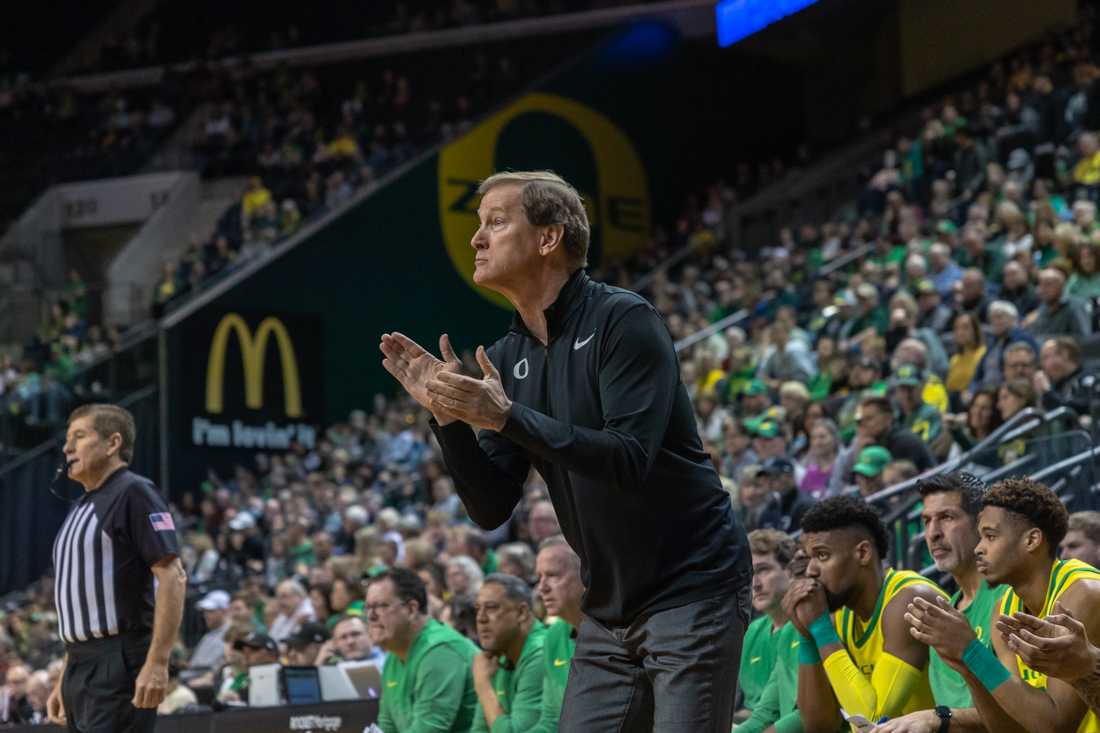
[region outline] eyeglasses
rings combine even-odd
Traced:
[[[381,602],[366,604],[362,607],[365,614],[370,614],[374,612],[382,613],[395,606],[402,605],[403,602],[394,599],[393,601]]]

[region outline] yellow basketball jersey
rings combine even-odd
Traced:
[[[928,585],[948,597],[934,582],[913,571],[888,569],[872,616],[865,625],[850,608],[845,607],[832,616],[836,630],[854,663],[867,679],[871,679],[876,663],[884,653],[884,638],[882,628],[882,616],[886,607],[902,588],[917,584]],[[926,664],[922,672],[921,680],[903,710],[905,714],[916,711],[932,709],[935,704],[929,685]]]
[[[1039,613],[1026,609],[1022,600],[1010,587],[1007,591],[1001,606],[1001,614],[1008,615],[1023,611],[1042,618],[1050,614],[1055,603],[1069,587],[1079,580],[1100,580],[1100,571],[1092,566],[1079,560],[1057,560],[1053,565],[1044,604]],[[1044,690],[1047,686],[1047,676],[1031,669],[1017,656],[1016,661],[1019,677],[1033,687]],[[1100,733],[1100,720],[1091,708],[1077,729],[1077,733]]]

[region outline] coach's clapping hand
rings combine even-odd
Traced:
[[[398,332],[382,334],[380,348],[384,355],[383,366],[421,406],[433,412],[438,422],[442,425],[457,419],[454,415],[447,413],[437,406],[433,407],[432,399],[428,391],[428,383],[442,373],[460,373],[462,364],[452,349],[447,333],[440,336],[440,349],[443,360],[438,359],[410,338]]]
[[[135,693],[131,703],[137,708],[156,708],[164,699],[167,693],[168,677],[168,665],[154,662],[146,661],[139,672],[135,685]]]
[[[511,409],[511,403],[504,390],[499,372],[490,361],[484,347],[478,346],[476,353],[476,358],[483,371],[483,377],[478,379],[459,374],[441,370],[428,383],[431,409],[444,411],[473,426],[484,429],[500,431],[506,423]]]
[[[962,664],[962,657],[967,647],[976,637],[973,629],[964,615],[956,609],[942,596],[937,596],[935,605],[923,598],[918,597],[908,604],[906,613],[904,617],[910,625],[910,633],[916,639],[934,648],[949,666],[958,670]]]
[[[1085,627],[1062,607],[1060,603],[1056,603],[1052,614],[1043,619],[1024,613],[1017,613],[1012,616],[1001,615],[997,623],[997,628],[1008,646],[1032,669],[1043,674],[1071,682],[1085,677],[1092,673],[1100,661],[1100,650],[1090,644]]]

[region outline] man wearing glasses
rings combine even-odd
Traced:
[[[396,567],[370,579],[364,608],[373,642],[388,653],[382,675],[383,682],[378,725],[385,733],[411,733],[423,731],[467,732],[471,726],[478,706],[471,670],[472,660],[479,650],[472,642],[451,628],[432,619],[427,613],[427,592],[423,582],[414,572]]]

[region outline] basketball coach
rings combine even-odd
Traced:
[[[475,261],[474,282],[504,295],[517,311],[509,332],[487,350],[477,347],[481,376],[465,376],[446,334],[440,337],[441,361],[399,332],[382,335],[383,365],[415,399],[433,413],[432,426],[471,518],[484,528],[495,528],[510,519],[532,466],[545,478],[565,536],[580,557],[587,591],[560,722],[561,733],[673,730],[729,733],[740,650],[748,615],[751,570],[746,538],[699,438],[689,395],[680,381],[678,361],[669,332],[655,309],[640,295],[594,281],[585,274],[590,228],[580,196],[567,182],[550,172],[505,172],[490,177],[480,185],[479,227],[471,240]]]
[[[75,502],[53,545],[55,601],[60,635],[66,647],[65,667],[47,702],[48,718],[75,733],[153,733],[158,706],[167,692],[169,654],[179,631],[186,585],[174,522],[165,502],[151,481],[130,471],[136,433],[133,416],[123,408],[101,403],[77,408],[69,419],[64,449],[68,476],[83,486],[84,494]]]

